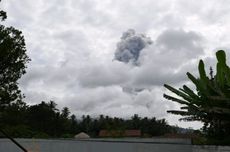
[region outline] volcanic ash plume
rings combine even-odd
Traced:
[[[141,51],[147,46],[151,44],[152,44],[152,40],[148,37],[147,37],[143,34],[136,34],[135,31],[136,30],[130,29],[128,31],[124,32],[121,38],[121,41],[117,43],[117,47],[115,53],[115,60],[126,63],[131,62],[135,65],[137,65],[137,62]]]

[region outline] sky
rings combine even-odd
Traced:
[[[185,84],[193,87],[186,77],[186,72],[190,72],[197,76],[197,66],[200,59],[204,60],[208,72],[209,67],[213,66],[215,72],[215,52],[219,49],[225,49],[229,57],[230,29],[230,1],[218,0],[202,0],[196,1],[174,0],[115,0],[48,0],[39,0],[35,1],[27,0],[3,0],[0,4],[0,8],[7,12],[8,18],[3,24],[14,27],[22,31],[26,41],[27,53],[32,61],[28,64],[27,72],[19,81],[20,88],[26,96],[25,100],[29,105],[52,100],[56,102],[60,108],[67,106],[77,117],[88,114],[96,117],[101,114],[119,117],[128,118],[136,114],[142,116],[164,118],[172,125],[187,127],[200,128],[203,124],[196,122],[183,122],[177,121],[180,117],[167,114],[166,110],[179,109],[179,105],[163,98],[163,93],[169,93],[162,85],[166,83],[178,88]]]

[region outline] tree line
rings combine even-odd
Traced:
[[[168,133],[176,132],[176,128],[172,126],[168,125],[165,119],[147,118],[148,117],[140,118],[137,114],[133,115],[130,119],[126,119],[101,115],[97,117],[92,117],[88,115],[84,115],[80,118],[77,119],[75,115],[70,113],[69,108],[65,107],[61,110],[57,109],[57,105],[54,101],[46,102],[42,101],[41,103],[33,105],[27,105],[24,103],[14,103],[5,107],[3,111],[1,111],[0,127],[13,137],[34,138],[69,138],[74,137],[77,133],[84,132],[88,134],[92,137],[98,137],[100,130],[125,130],[136,129],[141,130],[142,136],[147,137],[157,136],[161,136]]]
[[[89,134],[93,137],[98,137],[98,132],[102,129],[141,129],[143,133],[149,136],[158,135],[162,135],[165,133],[170,131],[171,129],[164,119],[158,120],[155,118],[141,118],[137,115],[134,115],[131,119],[113,118],[101,115],[99,118],[92,118],[89,116],[82,116],[82,120],[77,120],[75,115],[70,115],[70,110],[66,107],[61,110],[56,108],[56,103],[52,101],[48,102],[44,102],[34,105],[28,105],[23,101],[24,97],[18,86],[18,81],[26,72],[26,67],[30,60],[30,59],[26,53],[26,49],[25,40],[22,32],[17,29],[0,24],[0,129],[3,130],[13,137],[68,137],[79,132],[83,131]],[[7,13],[0,9],[0,23],[7,19]]]

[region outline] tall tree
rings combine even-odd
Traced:
[[[21,101],[22,97],[21,93],[18,87],[18,82],[17,82],[26,71],[25,72],[26,67],[26,63],[28,63],[30,59],[29,58],[26,53],[25,41],[21,31],[18,30],[12,27],[4,27],[6,26],[0,24],[0,110],[2,111],[5,106],[8,105],[14,101],[17,102]],[[5,12],[1,10],[0,13],[0,20],[2,21],[6,19],[6,14]]]
[[[188,72],[187,75],[188,77],[196,87],[196,91],[192,90],[188,86],[184,85],[178,90],[170,86],[165,84],[164,86],[169,90],[178,96],[178,97],[171,96],[164,93],[164,97],[169,100],[182,104],[181,110],[169,110],[168,112],[170,113],[184,116],[181,120],[192,121],[196,120],[204,122],[204,128],[208,131],[209,135],[216,136],[229,136],[230,134],[230,74],[230,69],[226,63],[226,56],[224,50],[220,50],[216,52],[217,61],[216,70],[216,74],[217,75],[213,76],[213,70],[210,71],[210,77],[207,76],[205,70],[204,61],[200,60],[198,68],[199,72],[199,77],[197,78]]]
[[[24,105],[22,101],[22,96],[20,91],[18,87],[18,79],[25,73],[26,63],[29,62],[29,58],[26,54],[25,51],[26,53],[24,38],[22,35],[21,31],[18,30],[12,27],[4,27],[6,26],[0,24],[0,121],[0,125],[2,125],[1,123],[4,123],[1,118],[5,111],[7,106],[12,106],[11,103],[15,104],[20,107]],[[9,136],[2,130],[0,131],[7,136],[7,137],[24,151],[28,151],[24,148],[16,141]],[[6,13],[2,10],[0,10],[0,21],[4,21],[7,17]]]

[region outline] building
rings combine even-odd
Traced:
[[[80,133],[74,136],[75,139],[87,139],[91,137],[87,134],[83,132]]]
[[[101,130],[99,133],[99,137],[141,137],[141,131],[139,130]]]

